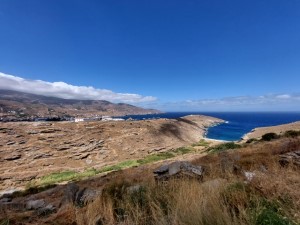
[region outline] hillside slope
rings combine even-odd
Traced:
[[[0,117],[7,118],[25,118],[48,117],[73,117],[77,116],[88,117],[99,115],[120,116],[125,115],[158,113],[158,110],[149,109],[145,109],[131,105],[122,103],[116,104],[102,100],[85,100],[63,99],[54,97],[50,97],[14,91],[8,90],[0,90]]]

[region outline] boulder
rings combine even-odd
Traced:
[[[279,163],[283,166],[286,166],[290,164],[293,164],[297,166],[300,166],[300,150],[296,151],[290,152],[280,155]]]
[[[35,210],[41,208],[43,208],[46,204],[44,200],[42,199],[38,200],[30,200],[26,202],[26,209],[29,210]]]
[[[47,206],[39,208],[37,211],[37,214],[40,216],[46,216],[52,213],[56,212],[56,210],[55,206],[51,205],[53,204],[48,204]]]
[[[167,180],[173,177],[185,177],[196,178],[202,181],[204,170],[202,166],[199,166],[193,165],[189,162],[185,161],[177,161],[171,163],[167,165],[164,165],[160,167],[153,172],[156,180]]]
[[[95,190],[88,188],[84,188],[82,189],[76,193],[75,205],[76,204],[78,206],[83,206],[88,204],[89,203],[93,202],[97,196],[101,194],[102,193]]]
[[[73,203],[75,202],[76,194],[79,190],[79,186],[73,183],[67,185],[65,190],[64,193],[64,201]]]

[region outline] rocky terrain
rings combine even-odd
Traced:
[[[242,140],[246,141],[250,139],[257,139],[261,138],[264,134],[269,133],[275,133],[279,135],[281,135],[285,133],[287,131],[292,130],[296,131],[300,131],[300,121],[296,122],[291,123],[275,126],[265,127],[261,127],[253,129],[251,132],[243,136]]]
[[[121,225],[142,224],[156,225],[164,221],[172,220],[176,224],[241,224],[245,225],[258,224],[299,224],[300,220],[299,169],[299,164],[293,165],[290,157],[299,156],[300,137],[289,138],[284,137],[270,142],[263,142],[245,144],[238,149],[229,149],[202,156],[195,154],[190,162],[182,161],[161,162],[96,176],[88,179],[50,187],[46,190],[31,189],[27,192],[0,197],[0,223],[5,224],[60,224],[81,225],[117,224]],[[282,163],[283,158],[288,159],[291,164]]]
[[[106,115],[107,116],[117,116],[141,114],[151,114],[158,113],[158,110],[146,109],[123,103],[115,104],[107,101],[95,100],[84,100],[64,99],[31,94],[8,90],[0,90],[0,118],[4,119],[26,119],[44,117],[73,117],[77,116],[82,117],[89,117]]]
[[[173,149],[199,141],[208,127],[223,121],[216,118],[205,116],[188,116],[177,119],[166,119],[135,121],[113,121],[81,122],[77,123],[73,122],[24,122],[0,123],[0,190],[7,191],[11,188],[23,187],[32,180],[54,172],[69,171],[84,171],[90,168],[101,168],[107,165],[111,165],[125,160],[141,158],[150,154],[167,151]]]

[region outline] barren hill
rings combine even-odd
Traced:
[[[79,116],[88,117],[98,115],[120,116],[125,115],[158,113],[158,110],[149,109],[145,109],[131,105],[122,103],[116,104],[102,100],[85,100],[63,99],[54,97],[50,97],[32,94],[8,90],[0,90],[0,117],[7,118],[25,118],[48,117],[64,117],[62,116],[70,117]]]
[[[179,147],[199,141],[203,136],[206,129],[216,123],[222,122],[222,120],[207,116],[188,116],[177,119],[165,119],[138,121],[116,121],[104,122],[102,121],[77,123],[73,122],[27,122],[1,123],[0,132],[0,189],[4,190],[8,187],[24,186],[28,181],[50,173],[69,170],[83,171],[90,168],[101,168],[106,165],[110,165],[127,160],[137,159],[153,153],[165,151]]]

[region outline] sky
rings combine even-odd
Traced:
[[[196,0],[183,1],[175,0],[57,0],[0,0],[0,88],[66,98],[89,99],[102,99],[114,102],[124,102],[143,107],[160,109],[164,111],[300,111],[300,0],[254,0],[250,1],[232,0],[212,0],[208,1]]]

